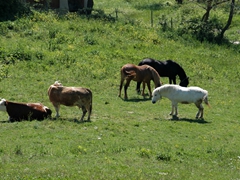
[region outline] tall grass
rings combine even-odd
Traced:
[[[231,44],[222,46],[196,41],[189,36],[179,37],[173,30],[163,32],[155,19],[153,28],[149,20],[149,9],[155,7],[154,14],[162,14],[174,11],[177,15],[184,11],[195,11],[185,4],[179,8],[173,1],[168,5],[164,2],[109,1],[96,3],[96,9],[105,9],[105,15],[103,19],[81,17],[76,14],[69,13],[61,16],[53,12],[36,12],[31,16],[20,19],[13,22],[4,22],[0,24],[1,39],[0,56],[1,64],[0,68],[1,78],[0,96],[9,100],[21,102],[41,102],[51,108],[54,116],[54,109],[47,97],[47,89],[56,80],[60,80],[65,86],[79,86],[91,88],[93,95],[93,111],[91,123],[80,123],[76,121],[80,119],[81,111],[74,107],[61,107],[60,112],[61,116],[58,120],[48,119],[41,121],[27,121],[11,123],[7,123],[8,115],[0,111],[0,137],[1,141],[0,150],[0,179],[219,179],[239,179],[240,155],[238,141],[240,137],[238,132],[240,127],[238,110],[240,106],[238,101],[240,68],[238,67],[240,48]],[[144,99],[135,92],[136,82],[131,82],[128,92],[129,100],[125,101],[117,97],[120,80],[120,68],[127,63],[136,64],[145,57],[152,57],[160,60],[171,59],[176,61],[183,67],[190,79],[190,86],[199,86],[209,91],[209,100],[212,108],[205,107],[205,120],[198,120],[194,119],[197,108],[193,105],[179,105],[179,120],[172,120],[168,114],[171,108],[170,101],[164,98],[159,103],[152,105],[150,99]],[[114,12],[116,7],[120,11],[116,22],[108,19],[108,13]],[[232,38],[238,38],[235,32],[230,32]],[[168,83],[168,79],[161,77],[163,83]],[[233,21],[233,28],[237,23]]]

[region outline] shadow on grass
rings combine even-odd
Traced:
[[[137,98],[125,99],[121,97],[120,97],[123,101],[128,102],[140,102],[149,101],[152,99],[148,98]]]
[[[175,118],[177,119],[173,118],[169,120],[173,121],[177,121],[175,122],[183,121],[191,123],[195,123],[204,124],[209,123],[211,122],[206,121],[203,119],[195,119],[181,118],[177,118],[179,119]]]
[[[137,98],[133,98],[131,99],[125,100],[123,101],[130,102],[142,102],[149,101],[152,99],[147,98],[143,98],[141,99]]]
[[[85,120],[81,121],[80,120],[75,118],[74,119],[62,118],[60,117],[58,118],[55,117],[50,119],[53,121],[60,121],[65,122],[66,121],[75,123],[80,124],[86,123],[90,123],[93,121],[89,121]]]
[[[79,124],[87,123],[91,123],[93,121],[89,121],[85,120],[81,121],[80,120],[75,118],[76,119],[61,118],[54,118],[56,117],[42,120],[36,120],[37,121],[60,121],[64,122],[65,121],[71,122]],[[35,120],[27,120],[15,121],[4,120],[0,120],[0,123],[12,123],[17,122],[19,123],[25,121],[23,122],[28,121],[30,122]]]
[[[175,122],[181,122],[182,121],[192,123],[196,123],[203,124],[212,123],[207,121],[206,121],[203,119],[195,119],[183,118],[179,118],[175,116],[171,117],[173,118],[167,119],[167,120]],[[156,120],[158,120],[157,118]]]
[[[8,120],[1,120],[0,123],[10,123],[10,121]]]
[[[145,98],[142,96],[140,98],[138,97],[127,99],[122,98],[124,97],[118,97],[124,101],[129,102],[142,102],[149,101],[152,99],[150,98],[148,93],[146,93],[144,94]]]

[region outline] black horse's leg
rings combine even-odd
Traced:
[[[176,84],[176,76],[172,78],[173,82],[173,84]]]
[[[169,84],[172,84],[172,80],[169,76]]]
[[[139,95],[141,92],[140,88],[141,84],[141,82],[137,82],[136,90]]]

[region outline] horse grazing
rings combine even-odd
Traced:
[[[173,85],[168,84],[164,85],[155,89],[152,94],[152,103],[156,103],[157,101],[163,97],[167,97],[172,103],[172,110],[170,114],[170,115],[177,116],[178,112],[177,107],[178,103],[188,104],[191,103],[195,103],[195,104],[199,110],[196,115],[196,118],[203,118],[203,111],[204,109],[202,105],[202,101],[203,101],[209,106],[210,106],[208,102],[208,91],[198,87],[182,87],[178,85]],[[175,109],[175,114],[174,112]]]
[[[56,117],[59,117],[59,114],[60,104],[67,106],[77,106],[80,108],[82,108],[82,111],[83,113],[81,118],[80,121],[83,121],[83,119],[86,113],[88,112],[88,119],[86,120],[90,121],[90,117],[92,110],[92,93],[90,89],[79,87],[66,87],[57,81],[54,84],[49,87],[48,92],[49,99],[52,103],[56,111]]]
[[[162,77],[169,77],[169,84],[176,84],[176,76],[178,75],[181,81],[179,85],[185,87],[187,87],[189,83],[188,78],[183,68],[177,63],[171,60],[162,61],[156,60],[149,58],[145,59],[144,59],[138,64],[139,66],[144,65],[148,65],[152,67],[157,71],[161,78]],[[139,82],[138,81],[136,90],[139,92],[140,92],[140,87],[141,83]]]
[[[149,93],[150,98],[152,93],[151,91],[150,82],[152,80],[153,80],[156,88],[160,86],[161,86],[160,77],[156,70],[150,66],[146,65],[141,66],[137,66],[133,64],[125,64],[121,69],[121,79],[119,93],[119,97],[121,97],[121,92],[124,80],[126,80],[126,83],[124,87],[124,98],[127,99],[128,99],[127,93],[127,89],[129,85],[131,80],[139,82],[143,82],[143,89],[142,94],[144,97],[145,83],[146,83],[148,87]]]

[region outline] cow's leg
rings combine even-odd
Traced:
[[[53,105],[56,111],[56,117],[55,115],[56,118],[60,116],[59,112],[60,106],[61,105],[57,103],[53,103]]]
[[[86,107],[87,113],[88,111],[88,116],[87,121],[90,121],[90,118],[92,110],[92,104],[90,104]]]
[[[86,116],[87,111],[85,107],[83,105],[82,107],[82,111],[83,113],[81,118],[80,121],[83,121],[85,114]]]

